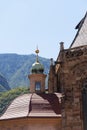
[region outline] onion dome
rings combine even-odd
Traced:
[[[38,54],[39,52],[38,47],[36,51],[35,51],[37,55],[36,60],[36,62],[32,64],[31,73],[43,73],[44,71],[44,66],[40,63],[38,59]]]

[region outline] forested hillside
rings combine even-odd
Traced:
[[[0,74],[4,76],[8,83],[11,88],[17,87],[24,86],[28,87],[29,85],[28,75],[30,72],[31,67],[34,62],[35,62],[36,56],[33,54],[29,55],[25,55],[11,54],[0,54]],[[48,73],[49,71],[49,66],[50,62],[49,59],[39,57],[40,62],[44,65],[45,69],[45,73]]]
[[[8,83],[6,79],[6,78],[1,75],[0,76],[0,92],[1,92],[5,91],[10,90],[9,84]]]

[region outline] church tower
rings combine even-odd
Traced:
[[[36,59],[35,63],[32,64],[31,73],[32,74],[28,75],[28,77],[30,81],[30,92],[33,93],[45,93],[45,84],[46,74],[44,74],[44,67],[39,61],[38,55],[39,53],[38,47],[36,51],[35,50],[36,55]]]

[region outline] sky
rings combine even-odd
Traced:
[[[73,40],[77,31],[76,29],[75,31],[75,27],[84,16],[87,10],[87,0],[0,0],[0,54],[5,53],[9,53],[26,54],[30,54],[34,53],[35,55],[35,51],[37,46],[37,44],[40,51],[39,55],[42,57],[49,58],[54,58],[55,61],[57,57],[59,52],[60,46],[59,42],[63,41],[64,43],[64,47],[67,48],[69,47]]]

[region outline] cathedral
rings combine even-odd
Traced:
[[[62,41],[60,44],[60,50],[57,59],[54,64],[53,59],[51,59],[51,62],[48,81],[48,92],[45,86],[45,80],[47,75],[45,74],[44,73],[44,66],[40,63],[38,55],[39,53],[38,47],[36,51],[36,60],[32,65],[31,72],[28,76],[28,77],[30,81],[30,92],[31,93],[22,95],[13,100],[11,104],[8,107],[5,112],[0,118],[0,130],[87,130],[87,12],[85,15],[76,27],[77,31],[77,33],[72,43],[68,49],[64,49],[64,44]]]
[[[60,50],[59,54],[55,63],[55,65],[51,65],[49,79],[49,87],[51,87],[51,91],[58,91],[63,94],[62,95],[61,113],[62,123],[62,130],[87,130],[87,12],[85,15],[76,27],[77,31],[77,33],[72,43],[68,49],[64,49],[64,44],[62,41],[60,44]]]

